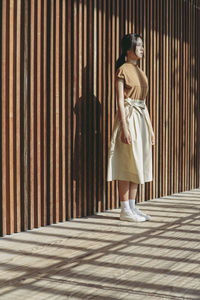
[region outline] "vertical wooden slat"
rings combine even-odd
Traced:
[[[171,181],[171,193],[174,193],[174,182],[175,176],[174,169],[175,171],[174,164],[174,158],[175,154],[174,152],[175,146],[174,129],[175,131],[174,114],[174,105],[175,101],[174,96],[175,85],[174,84],[175,80],[174,79],[175,75],[174,68],[175,50],[174,47],[175,41],[173,37],[174,33],[174,2],[172,2],[171,5],[171,93],[170,97],[171,103],[171,141],[170,145],[171,147],[171,177],[170,175]]]
[[[8,58],[8,39],[9,35],[7,29],[8,31],[9,11],[9,3],[7,0],[3,0],[2,3],[2,110],[1,108],[2,114],[2,158],[1,157],[2,165],[2,201],[1,205],[2,217],[1,231],[2,235],[6,235],[9,231],[7,227],[9,220],[9,214],[7,211],[7,207],[9,199],[9,169],[8,141],[8,106],[9,102],[8,93],[8,62],[7,64]]]
[[[46,81],[47,75],[47,23],[47,0],[43,0],[43,13],[42,17],[43,23],[42,31],[43,35],[42,42],[43,40],[43,51],[42,55],[43,67],[43,91],[42,95],[43,99],[43,106],[42,110],[43,114],[42,116],[43,124],[42,122],[43,132],[43,151],[42,155],[43,169],[42,188],[43,186],[42,203],[42,226],[48,225],[47,224],[47,150],[48,152],[47,145],[47,93],[47,79]],[[63,211],[65,211],[64,209],[63,207]]]
[[[60,67],[60,30],[59,26],[60,20],[60,1],[56,1],[55,4],[55,99],[54,97],[55,105],[55,138],[55,221],[58,222],[60,221],[60,210],[61,192],[60,190],[61,186],[60,169],[61,165],[60,156],[60,130],[61,132],[60,123],[60,71],[59,73]]]
[[[170,123],[168,106],[169,108],[169,88],[168,90],[169,82],[169,75],[168,71],[169,61],[169,25],[168,27],[169,21],[169,8],[168,10],[169,5],[168,4],[169,0],[167,0],[165,3],[166,19],[165,30],[166,40],[166,44],[165,51],[166,51],[164,56],[165,62],[166,76],[165,80],[166,98],[165,97],[166,101],[165,107],[166,109],[166,125],[165,123],[166,135],[165,154],[166,164],[165,181],[166,182],[165,195],[169,194],[168,193],[169,181],[170,176],[169,178],[169,125]]]
[[[75,138],[74,159],[75,159],[74,164],[76,164],[76,170],[75,168],[76,176],[76,194],[77,198],[76,207],[76,212],[75,216],[80,218],[81,214],[82,204],[82,177],[83,179],[82,170],[82,151],[81,147],[82,143],[82,131],[81,127],[82,121],[82,113],[81,115],[82,107],[82,103],[81,99],[82,95],[82,44],[82,3],[80,2],[81,3],[77,3],[77,17],[79,21],[78,23],[77,21],[77,34],[79,38],[78,37],[77,44],[77,57],[78,61],[77,66],[77,95],[76,102],[74,105],[76,108],[76,124],[75,133],[76,131]]]
[[[133,1],[129,0],[128,1],[128,32],[132,32],[132,26],[133,22],[132,17],[132,9]],[[113,16],[115,16],[114,11],[113,12]],[[113,6],[115,3],[116,2],[113,2]],[[114,33],[113,36],[114,37],[115,37]],[[113,41],[112,46],[114,43]]]
[[[33,0],[30,3],[30,25],[31,23],[30,30],[30,78],[31,76],[30,85],[30,112],[31,110],[30,119],[30,215],[29,220],[30,228],[34,228],[35,226],[35,218],[34,220],[35,212],[35,206],[36,190],[35,161],[36,157],[35,144],[35,136],[36,128],[35,123],[36,125],[35,118],[35,106],[36,100],[35,102],[36,97],[35,88],[35,75],[36,71],[35,70],[36,66],[35,61],[35,1]]]
[[[106,130],[107,132],[106,141],[111,139],[111,131],[112,130],[111,125],[111,93],[110,89],[111,83],[109,74],[110,74],[111,61],[110,60],[110,55],[107,55],[107,68],[106,81],[108,86],[107,97],[108,101],[106,101],[106,119],[108,120],[106,126]],[[108,53],[111,53],[111,24],[110,13],[111,15],[110,8],[110,2],[112,1],[108,0],[107,3],[106,11],[109,17],[106,19],[108,19],[107,28],[107,35],[106,46],[108,50]],[[107,209],[110,209],[111,205],[110,200],[112,200],[112,196],[111,192],[112,192],[111,184],[108,185],[107,193],[109,196],[107,202]],[[127,2],[126,0],[124,2],[126,7]],[[127,25],[128,24],[125,24],[125,29]]]
[[[67,55],[66,46],[66,33],[65,29],[67,24],[67,16],[66,11],[67,7],[66,1],[62,1],[62,72],[62,123],[62,180],[61,178],[62,186],[62,204],[61,208],[62,212],[62,216],[61,220],[63,221],[66,220],[66,207],[67,197],[66,192],[67,194],[66,183],[66,168],[67,170],[66,157],[67,152],[66,149],[66,98],[67,91],[66,82],[66,60],[67,62],[66,53]]]
[[[134,33],[136,31],[135,28],[135,9],[136,3],[135,5],[136,0],[133,0],[132,3],[132,32]],[[117,36],[116,39],[117,41]],[[116,58],[118,57],[117,55]],[[118,44],[119,46],[119,43]]]
[[[78,65],[77,63],[78,55],[77,53],[78,49],[76,45],[77,41],[74,37],[78,35],[77,23],[78,25],[77,16],[77,5],[78,5],[77,1],[74,1],[73,6],[73,45],[72,43],[73,51],[73,78],[73,92],[72,96],[73,102],[73,108],[75,108],[77,99],[77,86],[78,88],[77,80],[78,76],[77,69]],[[75,162],[77,159],[76,166],[78,166],[79,161],[77,153],[79,154],[79,142],[77,148],[75,148],[76,137],[76,133],[75,130],[77,122],[77,118],[74,113],[73,118],[73,126],[71,129],[73,133],[73,150],[74,158],[75,158],[73,163],[75,164]],[[77,191],[78,179],[76,182],[74,179],[73,184],[73,203],[72,207],[73,211],[73,216],[71,217],[75,218],[76,217],[77,205],[77,200],[78,196],[76,192]],[[79,171],[76,167],[74,172],[78,173]]]
[[[182,150],[182,164],[183,168],[182,173],[182,190],[185,190],[186,188],[185,176],[186,172],[185,156],[186,150],[186,126],[186,104],[185,106],[186,100],[186,82],[184,79],[184,75],[183,76],[183,83],[182,81],[183,87],[182,91],[183,89],[182,106],[183,104],[182,112],[182,116],[183,120],[182,129],[183,134],[182,135],[182,141],[183,145]],[[183,14],[182,12],[183,20],[182,24],[183,40],[183,45],[182,70],[183,74],[187,74],[186,73],[186,29],[185,31],[186,24],[184,21],[186,18],[186,5],[187,4],[183,3]]]
[[[94,164],[93,173],[93,215],[97,210],[97,164],[98,160],[97,153],[97,124],[98,120],[96,116],[97,116],[97,104],[98,106],[97,89],[98,82],[97,77],[97,63],[96,65],[97,59],[97,9],[97,0],[93,0],[93,13],[94,17],[93,34],[93,46],[94,50],[93,59],[93,66],[94,70],[93,75],[93,102],[94,104],[92,113],[93,115],[93,141],[94,153],[94,157],[93,166]]]
[[[191,155],[190,159],[191,163],[191,189],[194,185],[195,179],[194,171],[195,171],[194,165],[195,167],[195,144],[194,125],[194,118],[195,114],[194,107],[195,103],[194,88],[194,67],[195,61],[194,63],[195,58],[194,53],[194,10],[195,9],[194,4],[194,2],[191,8],[191,55],[190,53],[191,61],[191,97],[190,95],[191,101],[191,111],[190,118],[191,122],[190,141],[191,146],[190,151]]]
[[[98,142],[97,146],[98,168],[98,177],[97,188],[98,192],[97,197],[98,202],[97,211],[101,211],[102,209],[102,171],[103,167],[102,164],[102,160],[103,152],[101,148],[102,146],[102,96],[103,92],[101,88],[102,84],[102,47],[98,47],[98,58],[99,64],[97,64],[97,77],[98,83],[97,88],[98,92],[98,96],[97,98],[99,102],[98,109],[98,121],[97,121],[99,125],[98,130]],[[102,0],[101,0],[97,2],[98,4],[98,29],[98,42],[97,40],[98,45],[102,45],[102,17],[103,13],[102,8]],[[109,141],[108,144],[109,146]]]
[[[166,109],[166,104],[167,100],[166,95],[166,59],[167,55],[166,50],[167,43],[166,42],[167,37],[166,30],[166,14],[167,14],[166,7],[166,2],[164,2],[162,6],[162,12],[166,12],[163,14],[163,18],[162,22],[163,26],[162,39],[162,54],[163,60],[162,58],[163,73],[162,71],[163,77],[162,83],[163,89],[162,96],[163,102],[162,100],[163,113],[162,111],[163,119],[163,126],[162,124],[163,130],[163,139],[162,152],[163,172],[163,177],[161,191],[161,195],[163,196],[167,195],[167,190],[166,192],[167,184],[167,155],[166,157],[167,149],[166,145],[167,143],[167,133],[166,135],[167,129]]]
[[[72,43],[73,51],[73,65],[72,63],[73,68],[72,73],[73,71],[73,93],[72,97],[73,101],[73,108],[75,108],[77,99],[77,72],[77,50],[76,44],[77,40],[74,38],[78,35],[77,30],[77,4],[78,6],[77,1],[74,1],[73,6],[73,45]],[[77,148],[75,148],[75,144],[76,140],[75,141],[76,136],[75,135],[75,130],[77,122],[77,117],[74,113],[73,116],[73,126],[71,129],[73,133],[73,145],[74,163],[73,161],[74,165],[76,160],[76,166],[78,165],[79,159],[77,162],[78,157],[77,152],[79,153],[79,143]],[[76,182],[74,179],[73,184],[73,204],[72,202],[73,213],[72,217],[74,218],[76,217],[77,203],[77,193],[76,195],[78,180]],[[76,176],[78,176],[78,171],[77,167],[76,167],[74,171],[76,172]]]
[[[174,2],[174,24],[173,22],[174,30],[174,58],[173,62],[174,66],[174,75],[173,82],[174,86],[173,99],[174,121],[174,129],[173,133],[174,141],[173,140],[174,146],[174,184],[173,189],[174,187],[174,193],[176,193],[178,192],[177,187],[177,168],[178,148],[178,141],[176,136],[178,128],[177,129],[178,125],[177,119],[178,115],[178,106],[177,93],[178,87],[177,74],[176,70],[177,70],[178,57],[177,46],[177,24],[176,20],[177,16],[177,4],[178,3]]]
[[[153,21],[152,24],[152,32],[153,30],[152,37],[152,63],[152,81],[150,81],[154,83],[151,84],[153,97],[152,98],[153,105],[152,120],[152,124],[154,129],[155,137],[155,141],[156,147],[154,148],[153,155],[153,171],[154,175],[153,186],[153,198],[157,197],[156,188],[157,183],[156,178],[157,174],[156,173],[156,161],[157,163],[156,154],[156,150],[158,146],[158,142],[159,140],[158,135],[156,129],[156,83],[156,64],[154,60],[155,60],[157,56],[156,49],[156,13],[155,4],[153,5],[151,5],[151,17]]]
[[[168,37],[168,53],[167,57],[168,65],[167,63],[168,83],[168,105],[167,109],[168,113],[168,158],[168,179],[169,177],[168,185],[167,194],[170,194],[171,192],[171,149],[171,60],[172,56],[171,51],[171,1],[169,0],[167,10],[168,8],[168,29],[167,33]]]
[[[88,212],[87,210],[88,215],[90,215],[94,213],[93,211],[94,207],[93,202],[93,193],[94,189],[93,184],[93,180],[94,158],[94,153],[93,124],[93,119],[94,121],[93,110],[94,105],[93,98],[93,84],[94,86],[93,77],[93,72],[89,72],[94,69],[93,60],[94,51],[93,44],[93,30],[94,26],[93,1],[89,0],[88,5],[88,18],[90,26],[89,25],[88,38],[88,72],[88,84],[87,107],[87,168],[88,166],[87,181],[88,186],[87,195],[87,202]]]
[[[51,27],[50,36],[50,201],[49,209],[50,211],[50,221],[49,219],[50,224],[57,221],[56,220],[56,216],[54,208],[55,206],[55,154],[55,150],[54,145],[55,147],[54,130],[55,123],[54,118],[54,112],[55,108],[54,104],[55,100],[54,101],[55,89],[55,84],[54,71],[55,67],[54,60],[54,43],[55,45],[54,39],[55,35],[54,34],[54,2],[55,1],[51,0],[51,8],[50,6],[51,12],[51,20],[50,29]]]
[[[183,131],[183,76],[182,78],[183,74],[183,43],[182,26],[183,18],[180,18],[180,14],[181,16],[183,15],[182,4],[183,4],[181,0],[180,2],[180,12],[178,24],[179,39],[178,40],[180,49],[179,52],[179,69],[178,71],[180,75],[179,80],[179,85],[180,83],[179,90],[179,96],[182,101],[179,102],[180,106],[179,107],[179,126],[180,130],[179,141],[179,156],[178,158],[179,162],[178,175],[179,173],[178,180],[178,191],[180,192],[182,189],[182,179],[184,175],[183,176],[184,171],[183,164],[182,158],[183,160],[182,154],[181,152],[184,151],[183,148],[184,147],[183,142],[183,135],[184,137]]]
[[[28,151],[29,147],[28,146],[28,109],[29,111],[28,105],[29,107],[28,98],[28,82],[29,78],[28,73],[28,46],[29,48],[28,41],[28,24],[29,20],[28,18],[29,16],[28,11],[29,7],[29,3],[26,1],[24,4],[24,28],[23,43],[24,41],[23,48],[23,102],[23,227],[26,231],[29,227],[29,194],[28,173],[29,164]]]
[[[195,46],[197,42],[196,39],[196,9],[194,9],[193,14],[194,23],[193,24],[193,58],[194,56],[193,63],[193,84],[194,102],[194,128],[193,133],[195,141],[194,142],[194,185],[196,185],[197,181],[197,175],[196,171],[197,165],[197,148],[196,150],[197,142],[197,136],[198,134],[196,130],[196,126],[198,121],[196,118],[197,100],[197,96],[196,86],[197,76],[198,76],[196,73],[195,61],[198,62],[197,60],[196,53],[196,48]],[[197,2],[196,4],[197,1],[195,0],[194,2],[196,6]]]
[[[190,95],[191,97],[190,90],[190,84],[191,76],[190,69],[191,64],[188,64],[187,69],[187,79],[186,77],[187,83],[187,126],[187,164],[188,176],[186,177],[187,179],[187,188],[190,189],[191,187],[191,183],[190,185],[191,179],[191,173],[190,152],[190,125],[191,121],[189,117],[191,112],[191,104]],[[188,38],[187,57],[187,61],[189,61],[191,56],[191,27],[190,25],[187,28],[188,34]],[[189,23],[190,24],[191,24],[191,4],[189,1],[187,9],[188,13],[188,17],[187,19]]]
[[[87,214],[87,200],[86,202],[87,196],[87,136],[86,132],[87,132],[86,128],[87,112],[87,76],[88,72],[87,57],[87,50],[88,52],[87,45],[88,38],[87,31],[87,15],[88,17],[87,10],[87,0],[84,0],[83,15],[83,65],[84,69],[83,78],[83,113],[82,117],[83,121],[83,134],[84,132],[83,141],[83,149],[82,147],[83,155],[83,183],[83,215],[86,216]]]
[[[72,92],[72,84],[73,86],[71,70],[72,70],[72,51],[71,47],[72,41],[72,27],[71,20],[72,16],[71,7],[73,3],[74,2],[70,0],[68,1],[67,2],[67,29],[66,33],[68,38],[67,39],[67,56],[71,59],[67,59],[66,66],[66,77],[67,95],[66,100],[67,110],[66,117],[67,121],[66,134],[68,138],[66,140],[66,146],[67,152],[66,156],[67,170],[66,172],[67,176],[67,187],[66,185],[67,191],[67,215],[69,219],[73,216],[71,212],[73,204],[71,200],[73,196],[72,182],[72,178],[71,174],[72,170],[71,153],[72,149],[71,144],[72,139],[71,138],[72,134],[71,133],[71,128],[72,118],[73,118],[71,106]]]
[[[108,190],[107,189],[108,184],[109,183],[105,184],[106,172],[106,156],[107,158],[106,151],[103,150],[106,148],[106,133],[105,129],[106,121],[106,84],[107,86],[106,79],[106,73],[107,69],[106,60],[106,32],[106,0],[102,0],[102,10],[103,14],[102,21],[102,56],[103,54],[102,63],[102,91],[103,89],[102,98],[102,147],[101,147],[103,155],[102,160],[102,210],[106,210],[106,198],[108,194]]]
[[[17,17],[16,26],[16,199],[15,203],[16,207],[15,206],[16,211],[15,220],[15,232],[20,232],[21,230],[21,175],[20,169],[21,165],[21,138],[20,140],[21,133],[20,129],[21,123],[21,109],[20,111],[21,103],[21,77],[20,79],[21,73],[21,0],[20,0],[15,4],[17,5],[16,10],[16,19]]]
[[[115,78],[115,59],[116,61],[115,50],[116,50],[114,46],[112,45],[115,45],[115,11],[116,9],[115,2],[112,1],[111,12],[111,64],[110,68],[111,76],[111,84],[110,88],[111,92],[111,106],[110,104],[111,110],[111,121],[114,120],[115,112],[115,88],[114,83],[113,85]],[[115,182],[113,181],[111,185],[111,206],[109,207],[113,208],[116,207],[116,203],[115,186]],[[112,121],[111,124],[111,134],[112,132]],[[130,26],[131,20],[129,20],[129,28]]]
[[[156,197],[159,197],[160,193],[160,166],[159,151],[160,153],[160,140],[159,123],[159,116],[160,118],[159,111],[159,103],[157,94],[158,96],[159,94],[160,88],[159,83],[160,85],[159,60],[159,52],[160,54],[159,47],[159,40],[160,42],[159,35],[159,0],[156,0],[156,7],[154,8],[156,13],[155,17],[156,23],[156,32],[155,51],[156,56],[155,59],[155,63],[154,63],[156,67],[155,72],[156,91],[155,104],[154,110],[155,112],[155,133],[157,137],[157,146],[155,150],[156,167],[155,170],[155,185],[156,183],[155,189]]]
[[[199,51],[200,43],[199,30],[198,23],[199,17],[199,13],[198,15],[199,10],[196,10],[196,42],[195,46],[196,50],[196,57],[197,63],[196,74],[195,79],[196,77],[196,93],[195,91],[197,107],[196,113],[197,123],[196,121],[197,129],[196,127],[197,137],[197,143],[196,147],[197,151],[197,164],[196,169],[199,170],[200,170],[200,153],[198,150],[200,147],[200,135],[198,134],[199,132],[200,120],[198,117],[198,116],[200,112],[200,96],[198,92],[200,88],[200,80],[197,80],[199,72],[198,70],[200,69],[200,60]],[[196,185],[199,186],[200,186],[200,175],[198,171],[197,174],[197,181]],[[200,6],[200,2],[198,0],[197,3],[198,7]]]
[[[189,88],[188,90],[189,75],[188,71],[189,65],[187,62],[188,62],[189,56],[188,52],[189,46],[188,39],[189,41],[189,26],[185,26],[186,36],[186,41],[185,68],[185,82],[186,86],[185,93],[186,97],[185,98],[185,172],[187,172],[187,176],[185,176],[185,186],[186,190],[189,189],[189,176],[190,176],[189,172],[190,172],[188,164],[188,148],[189,144],[188,137],[189,139],[188,132],[188,121],[189,109],[188,105],[189,93],[188,94]],[[186,19],[189,23],[189,9],[187,3],[186,4]]]
[[[163,184],[164,178],[163,169],[164,171],[163,151],[164,135],[164,123],[163,112],[164,114],[163,104],[164,100],[163,95],[163,87],[164,89],[163,82],[163,36],[164,38],[163,31],[163,17],[161,17],[162,11],[163,10],[162,1],[160,1],[158,10],[159,18],[159,22],[158,27],[159,25],[159,41],[158,45],[159,45],[157,56],[159,56],[159,66],[158,85],[159,92],[158,93],[159,97],[158,106],[159,106],[158,111],[158,120],[159,140],[158,157],[159,161],[158,166],[159,164],[158,173],[158,188],[159,192],[158,193],[158,197],[163,196],[162,191]]]
[[[41,102],[42,104],[41,95],[41,43],[41,1],[38,1],[37,4],[37,57],[37,79],[36,77],[37,83],[37,97],[36,106],[37,133],[37,188],[36,209],[36,219],[37,227],[41,226],[41,212],[42,192],[42,180],[41,155],[42,157],[41,148],[41,133],[42,129],[41,116]]]
[[[7,233],[11,234],[14,230],[14,195],[15,191],[14,180],[14,170],[15,166],[14,157],[14,141],[13,139],[15,135],[14,134],[14,88],[13,90],[14,84],[14,68],[13,70],[14,62],[14,56],[13,58],[14,50],[14,38],[13,34],[14,26],[14,1],[10,0],[9,5],[9,13],[10,11],[9,20],[9,173],[10,171],[9,178],[10,200],[8,203],[9,211],[8,209],[9,216],[10,214],[9,221],[9,232]]]

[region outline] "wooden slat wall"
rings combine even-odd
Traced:
[[[140,66],[146,73],[149,79],[149,91],[147,102],[156,136],[156,144],[153,151],[153,163],[154,181],[138,187],[137,201],[142,201],[199,187],[200,181],[200,100],[199,96],[200,84],[199,76],[200,64],[199,54],[200,44],[200,0],[157,0],[153,1],[141,0],[42,0],[2,0],[0,4],[1,14],[1,27],[0,34],[1,78],[0,82],[1,102],[0,110],[1,122],[0,130],[1,160],[0,186],[1,190],[1,235],[4,235],[92,214],[107,209],[119,207],[119,200],[116,182],[106,182],[108,148],[110,143],[113,122],[117,107],[114,85],[114,64],[120,54],[119,42],[125,33],[137,32],[144,37],[145,47],[145,56]]]

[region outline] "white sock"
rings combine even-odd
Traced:
[[[130,209],[129,203],[128,199],[127,201],[120,201],[121,209]]]
[[[131,209],[135,208],[135,199],[129,199],[129,205]]]

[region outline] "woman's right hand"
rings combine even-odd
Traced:
[[[131,136],[127,128],[125,129],[123,129],[121,135],[121,141],[126,144],[131,144]]]

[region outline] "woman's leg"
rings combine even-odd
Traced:
[[[120,201],[128,201],[129,197],[129,181],[118,180],[118,185],[119,195]]]
[[[137,190],[138,188],[138,184],[133,182],[129,182],[129,198],[127,199],[136,199]]]
[[[143,213],[137,208],[135,206],[135,202],[138,186],[138,184],[133,182],[130,182],[129,189],[129,204],[130,208],[134,210],[135,212],[146,220],[150,220],[150,216]]]
[[[118,186],[120,202],[121,211],[120,215],[120,219],[123,220],[134,221],[133,214],[130,208],[129,203],[129,198],[128,200],[129,194],[129,181],[119,180],[118,181]]]
[[[121,210],[120,217],[121,220],[132,221],[145,221],[145,218],[138,215],[131,210],[129,198],[129,190],[131,191],[130,196],[135,196],[137,191],[137,184],[131,183],[131,186],[129,181],[118,180],[118,185],[120,201]]]

